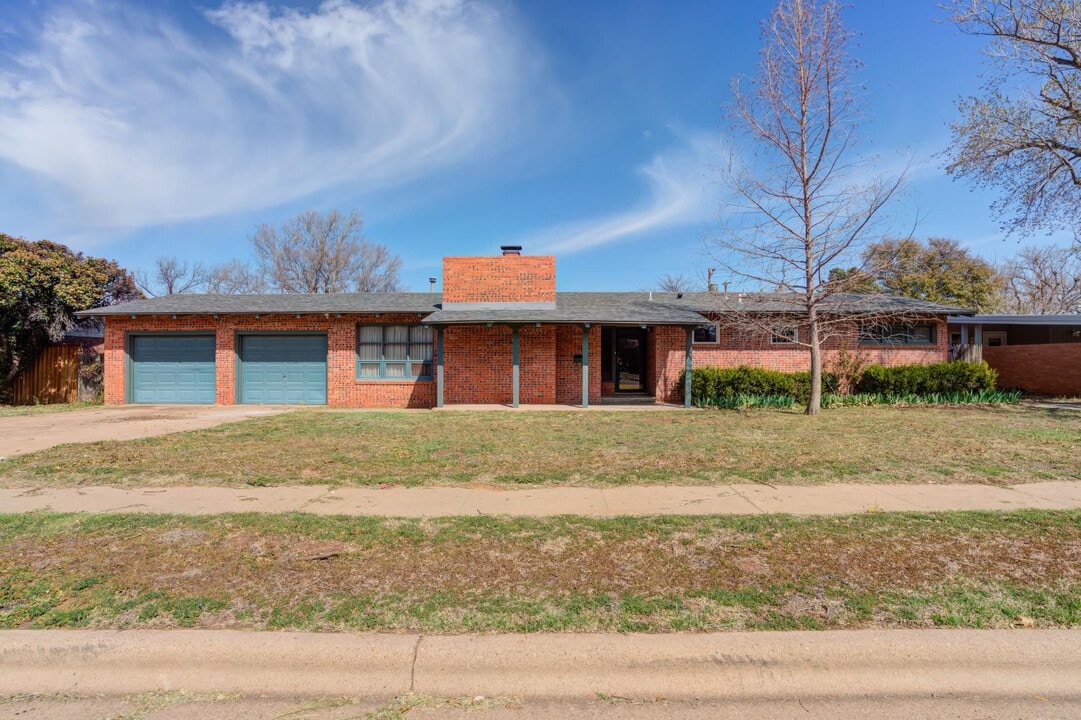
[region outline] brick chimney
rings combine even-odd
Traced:
[[[523,256],[521,246],[504,245],[500,256],[448,257],[443,258],[443,306],[468,303],[554,303],[556,298],[555,289],[555,256]]]

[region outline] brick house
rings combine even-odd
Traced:
[[[443,293],[391,293],[299,295],[175,295],[136,301],[82,313],[105,319],[105,403],[213,403],[322,404],[341,407],[440,407],[446,404],[581,404],[625,400],[689,403],[689,396],[677,397],[679,374],[691,366],[752,365],[787,371],[807,369],[807,351],[796,342],[805,331],[777,295],[726,293],[557,292],[554,256],[523,256],[517,246],[504,246],[502,256],[443,258]],[[949,356],[945,317],[962,309],[885,296],[851,296],[836,307],[855,318],[843,333],[824,344],[827,364],[843,346],[859,347],[868,361],[887,364],[939,362]],[[745,313],[776,319],[765,332],[742,330],[730,320]],[[879,321],[873,333],[856,319],[865,314],[870,302]]]
[[[1055,315],[979,315],[948,317],[952,357],[986,361],[998,374],[998,387],[1019,389],[1044,395],[1081,396],[1081,314],[1059,314]]]

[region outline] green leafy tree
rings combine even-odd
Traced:
[[[115,262],[74,253],[64,245],[45,240],[33,242],[0,234],[0,397],[6,397],[14,380],[22,370],[30,366],[44,347],[61,339],[75,322],[74,312],[114,304],[142,296],[130,275]]]
[[[1015,233],[1038,229],[1081,228],[1081,218],[1075,210],[1081,199],[1081,4],[1073,0],[954,0],[947,5],[952,20],[967,34],[991,38],[985,52],[992,63],[983,94],[960,101],[961,120],[953,125],[952,163],[947,168],[951,174],[967,177],[977,185],[1002,190],[1002,195],[993,208],[1004,217],[1004,226]]]
[[[835,267],[830,270],[828,275],[829,283],[843,292],[860,293],[882,293],[883,291],[873,274],[862,268],[857,267],[843,268]]]
[[[863,254],[863,265],[870,270],[879,288],[886,293],[946,304],[957,305],[983,312],[993,310],[999,301],[1002,279],[995,267],[983,259],[971,254],[956,241],[942,238],[931,238],[925,243],[909,238],[882,241],[868,245]]]

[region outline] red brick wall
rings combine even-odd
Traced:
[[[435,381],[356,380],[356,324],[413,324],[421,320],[415,315],[344,315],[343,317],[274,315],[261,316],[194,316],[110,317],[106,324],[105,353],[105,400],[108,405],[125,403],[125,337],[130,332],[210,332],[216,334],[217,402],[226,405],[235,403],[235,337],[237,332],[311,331],[328,335],[328,405],[342,407],[433,407],[436,402]],[[445,332],[445,402],[465,404],[510,403],[512,399],[511,362],[511,332],[508,327],[452,327]],[[520,330],[520,403],[580,403],[582,367],[573,360],[581,351],[581,330],[575,327],[527,326]],[[695,344],[694,367],[750,365],[785,371],[807,370],[809,361],[805,348],[770,344],[767,337],[749,338],[724,329],[717,345]],[[656,398],[677,401],[675,387],[684,366],[685,331],[681,328],[653,327],[647,336],[647,379]],[[926,347],[859,346],[869,363],[888,364],[928,363],[946,360],[948,338],[944,323],[939,323],[936,346]],[[590,330],[590,401],[601,400],[601,327]],[[840,347],[839,338],[825,343],[826,369]],[[854,328],[848,346],[855,348]]]
[[[984,360],[998,372],[997,386],[1001,388],[1017,388],[1036,393],[1052,395],[1081,396],[1081,343],[1056,343],[1007,346],[982,348]]]
[[[552,302],[556,300],[555,281],[555,258],[550,256],[505,255],[501,256],[465,257],[444,257],[443,262],[443,284],[442,299],[444,303],[509,302]]]
[[[512,333],[510,328],[503,326],[466,326],[449,328],[445,331],[444,350],[445,380],[444,401],[448,404],[510,404],[513,398],[512,379]],[[552,404],[556,402],[556,380],[557,328],[550,326],[527,326],[520,329],[519,344],[519,401],[524,404]]]
[[[676,402],[676,386],[680,374],[685,367],[685,343],[686,333],[684,329],[679,327],[654,327],[647,337],[647,381],[652,387],[652,393],[658,401],[667,401]]]
[[[695,343],[692,351],[693,367],[734,367],[742,365],[786,372],[808,371],[810,367],[809,351],[803,346],[772,344],[767,334],[753,334],[721,326],[717,344]],[[904,346],[858,345],[858,327],[854,325],[841,335],[829,338],[823,344],[823,364],[827,371],[843,345],[851,352],[858,350],[868,364],[892,365],[915,364],[929,364],[948,360],[948,334],[945,321],[929,319],[936,327],[936,344],[927,346]],[[680,328],[654,328],[651,334],[652,348],[649,359],[655,397],[673,402],[681,401],[676,396],[676,385],[685,365],[685,332]],[[800,328],[800,338],[807,338],[806,328]]]
[[[342,407],[432,407],[435,403],[435,381],[356,380],[356,327],[358,323],[383,324],[417,324],[421,319],[416,314],[344,315],[340,318],[323,316],[296,316],[273,313],[256,319],[253,315],[222,315],[218,319],[205,315],[172,317],[166,316],[108,317],[106,321],[105,354],[105,404],[123,404],[126,400],[126,337],[128,333],[153,332],[208,332],[216,335],[216,399],[218,404],[230,405],[236,402],[235,369],[235,338],[237,332],[309,331],[326,335],[328,340],[328,405]]]
[[[573,359],[582,353],[582,329],[575,327],[561,326],[556,329],[556,402],[564,404],[581,404],[582,366]],[[591,403],[599,402],[602,394],[601,385],[601,327],[594,326],[589,331],[589,399]]]

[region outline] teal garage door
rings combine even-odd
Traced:
[[[131,337],[131,363],[132,373],[130,401],[134,403],[203,404],[212,404],[216,403],[215,386],[215,339],[213,335],[156,336],[152,335],[136,335]]]
[[[240,338],[240,385],[239,402],[247,404],[327,404],[327,338],[323,335],[245,335]]]

